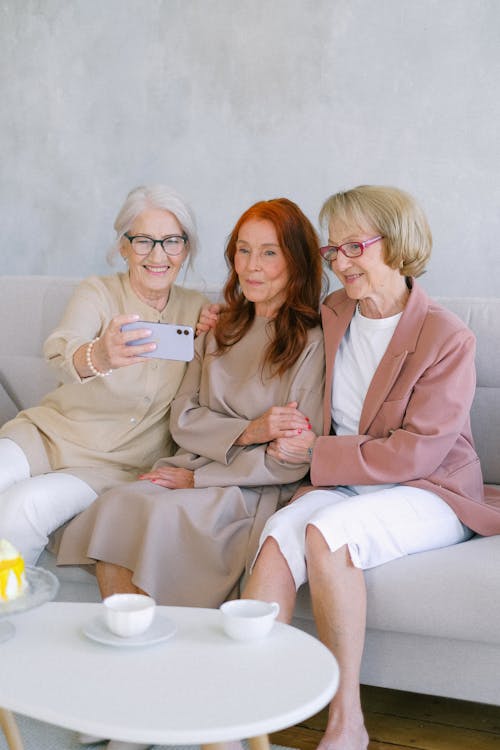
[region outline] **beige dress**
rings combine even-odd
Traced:
[[[63,382],[36,406],[23,411],[1,428],[0,437],[8,437],[15,441],[28,456],[32,476],[52,471],[63,471],[79,477],[99,493],[121,482],[132,480],[161,456],[172,454],[175,449],[169,430],[170,406],[186,370],[185,362],[149,359],[143,363],[117,369],[106,377],[80,378],[73,365],[73,355],[80,346],[102,333],[112,318],[118,314],[135,313],[148,322],[176,323],[195,326],[206,298],[198,292],[173,286],[165,309],[160,313],[139,299],[131,288],[128,272],[105,277],[90,277],[78,286],[64,314],[58,329],[49,336],[44,346],[45,357],[57,368]]]
[[[306,345],[297,362],[281,377],[272,377],[267,369],[261,373],[261,361],[273,323],[258,317],[248,334],[221,356],[214,356],[214,338],[211,334],[198,340],[196,357],[190,364],[172,409],[171,423],[174,439],[182,447],[174,457],[157,462],[194,470],[195,490],[168,490],[147,481],[138,481],[107,492],[68,525],[63,536],[58,559],[59,564],[89,563],[96,559],[118,564],[134,571],[133,582],[163,604],[201,606],[217,606],[234,593],[241,575],[252,560],[264,522],[277,509],[288,501],[307,472],[309,466],[280,463],[267,455],[265,445],[235,446],[234,442],[250,422],[272,406],[297,401],[299,409],[308,416],[316,433],[320,432],[324,378],[324,355],[322,334],[319,327],[310,331]]]

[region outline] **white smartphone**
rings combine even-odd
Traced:
[[[123,325],[121,330],[125,330],[148,329],[152,331],[152,335],[148,337],[129,341],[127,344],[133,346],[148,343],[156,343],[157,347],[154,351],[141,354],[140,356],[152,358],[158,358],[185,361],[191,361],[194,356],[194,331],[192,327],[183,325],[156,323],[141,321],[137,321]]]

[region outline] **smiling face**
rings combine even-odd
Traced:
[[[255,312],[257,316],[274,317],[286,299],[286,287],[289,280],[288,263],[280,246],[274,225],[268,220],[251,220],[243,223],[239,230],[234,259],[234,266],[242,292],[247,299],[255,304]]]
[[[144,301],[156,309],[163,310],[168,300],[169,292],[187,255],[187,247],[181,254],[174,256],[168,256],[163,250],[161,245],[157,243],[147,256],[141,256],[135,253],[129,240],[124,236],[121,241],[120,251],[123,258],[128,262],[130,282],[135,293]],[[182,235],[183,229],[174,215],[167,210],[155,208],[151,208],[144,211],[136,218],[127,233],[130,236],[142,235],[159,240],[173,234]]]
[[[398,270],[388,266],[384,259],[383,238],[365,249],[361,257],[347,258],[341,251],[330,265],[333,272],[344,287],[350,298],[359,300],[361,313],[367,317],[386,317],[400,311],[405,305],[408,295],[408,291],[405,280]],[[347,242],[367,240],[379,234],[375,228],[368,225],[361,227],[337,219],[330,222],[328,244],[338,246]]]

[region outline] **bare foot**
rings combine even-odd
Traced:
[[[327,729],[318,746],[317,750],[367,750],[369,742],[369,737],[363,722],[362,725],[337,727],[332,726]]]

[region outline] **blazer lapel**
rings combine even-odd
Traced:
[[[372,423],[394,384],[408,355],[415,350],[417,341],[428,310],[429,299],[423,290],[413,281],[411,294],[391,340],[381,360],[368,389],[360,418],[359,429],[359,434],[366,434],[369,430]]]
[[[349,325],[356,306],[356,301],[351,300],[344,294],[338,292],[326,299],[321,308],[321,312],[325,346],[326,369],[325,376],[324,419],[323,429],[324,435],[329,435],[331,430],[331,395],[333,372],[335,357],[341,341]],[[336,297],[341,296],[340,302],[336,303]]]
[[[381,361],[373,377],[367,392],[360,417],[359,428],[359,434],[367,434],[373,421],[387,397],[402,367],[408,352],[405,350],[390,355],[388,348]]]

